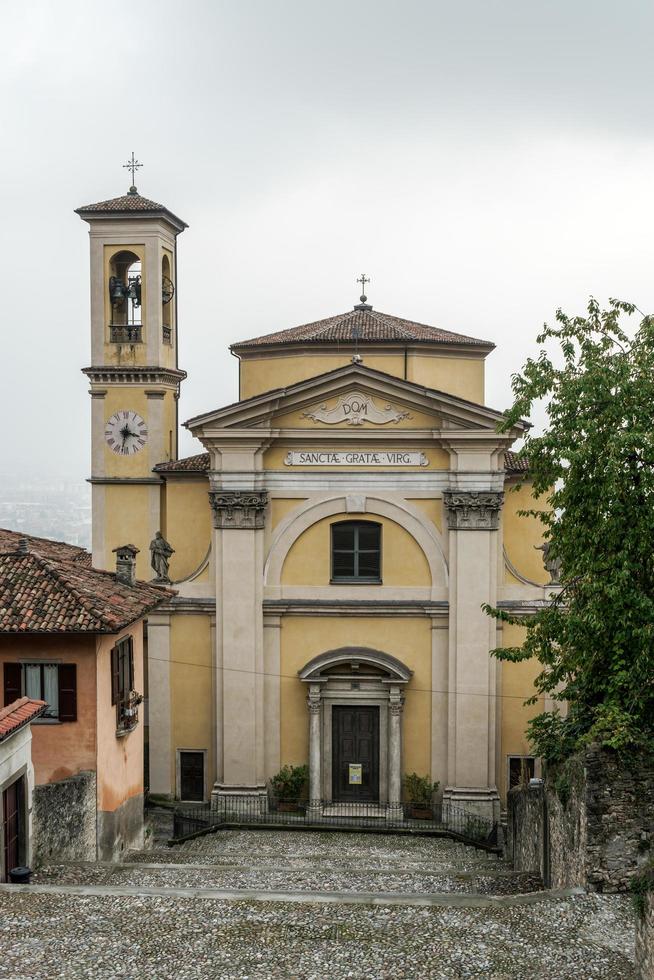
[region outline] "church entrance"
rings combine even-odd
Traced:
[[[379,802],[379,707],[370,705],[334,705],[332,709],[332,779],[333,801],[338,802]]]

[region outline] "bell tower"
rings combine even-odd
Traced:
[[[177,280],[177,236],[188,226],[167,208],[140,195],[134,185],[134,172],[139,165],[131,155],[132,185],[126,195],[79,208],[75,211],[89,226],[90,246],[91,366],[82,370],[90,382],[92,425],[92,546],[94,567],[107,568],[113,566],[113,549],[129,540],[138,548],[137,577],[150,580],[149,543],[162,527],[162,486],[153,468],[157,463],[177,458],[178,423],[177,408],[180,384],[187,375],[178,368],[176,284]]]

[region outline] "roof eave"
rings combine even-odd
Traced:
[[[118,209],[114,210],[95,210],[86,206],[73,210],[81,219],[89,222],[97,220],[105,221],[119,218],[123,220],[136,220],[144,218],[160,218],[168,222],[178,233],[182,233],[189,225],[167,209],[144,209],[131,211]]]

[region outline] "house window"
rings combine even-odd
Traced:
[[[526,784],[535,776],[535,758],[530,756],[508,756],[508,788],[511,789],[517,786]]]
[[[348,521],[331,524],[332,582],[362,582],[379,583],[381,579],[381,526],[377,523]]]
[[[134,690],[134,670],[133,641],[131,635],[119,641],[111,652],[111,688],[112,704],[116,706],[116,729],[118,734],[122,734],[135,728],[138,722],[138,704],[141,700]]]
[[[45,701],[48,706],[41,718],[64,722],[77,721],[76,665],[55,663],[43,661],[21,663],[4,663],[4,704],[8,705],[20,697],[25,697]]]

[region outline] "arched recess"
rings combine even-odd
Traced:
[[[306,664],[298,673],[301,680],[307,682],[320,682],[326,680],[330,671],[346,665],[360,670],[362,665],[371,667],[375,670],[386,674],[388,680],[397,683],[406,683],[411,679],[413,672],[398,659],[384,652],[371,648],[356,646],[346,646],[325,652],[315,657]]]
[[[109,264],[110,341],[121,343],[136,343],[141,341],[142,320],[141,313],[142,287],[142,265],[140,256],[130,250],[119,250],[110,257]]]
[[[327,517],[348,513],[347,497],[341,494],[305,501],[284,519],[275,530],[264,568],[264,586],[280,588],[283,565],[292,546],[309,527]],[[421,513],[405,501],[401,503],[376,496],[366,496],[364,516],[380,516],[396,522],[412,536],[425,555],[431,575],[432,589],[436,586],[448,586],[448,570],[441,538],[436,528],[428,523]]]

